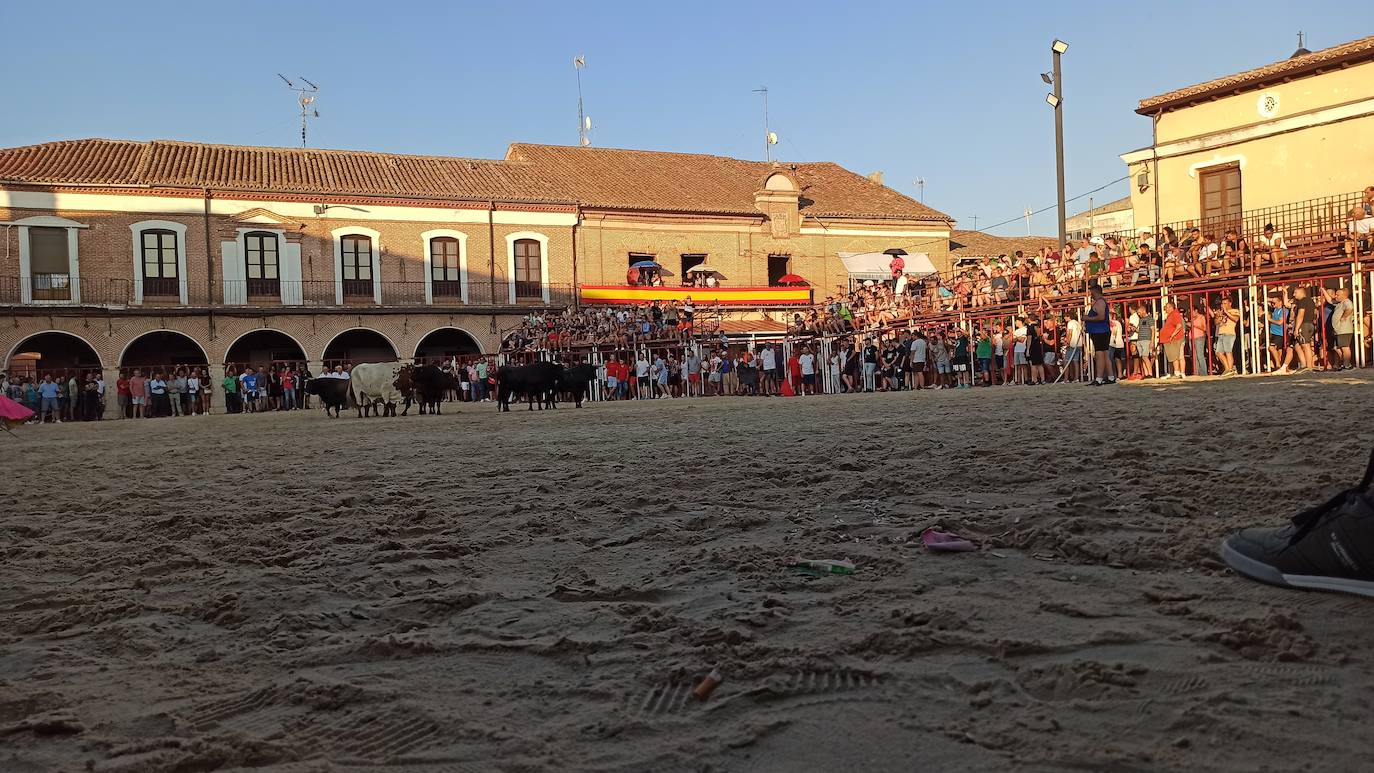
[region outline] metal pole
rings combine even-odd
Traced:
[[[1053,92],[1057,102],[1054,108],[1055,118],[1056,164],[1058,217],[1058,247],[1062,249],[1067,240],[1066,221],[1066,193],[1064,163],[1063,106],[1061,59],[1063,54],[1052,48],[1053,60]]]

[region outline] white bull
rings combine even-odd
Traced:
[[[396,405],[403,397],[396,384],[402,366],[398,363],[363,363],[354,366],[351,372],[350,387],[360,418],[375,409],[377,402],[385,405],[385,415],[394,416]]]

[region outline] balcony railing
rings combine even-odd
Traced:
[[[439,306],[446,308],[512,306],[568,305],[574,301],[574,288],[569,284],[550,284],[546,293],[541,285],[519,285],[513,297],[507,281],[436,282],[428,288],[423,281],[395,282],[346,282],[341,286],[332,280],[288,281],[255,279],[226,282],[219,280],[208,286],[203,280],[186,282],[186,307],[309,307],[330,308]],[[133,279],[83,278],[46,274],[27,277],[0,277],[0,305],[50,305],[180,307],[182,284],[177,280],[143,280],[141,304]]]

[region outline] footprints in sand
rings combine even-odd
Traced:
[[[842,668],[777,673],[745,682],[728,682],[719,689],[708,703],[697,702],[691,694],[702,678],[700,674],[689,680],[670,680],[630,697],[631,714],[637,719],[648,720],[689,716],[692,712],[720,706],[743,696],[769,703],[793,699],[838,698],[880,687],[884,679],[873,672]]]
[[[405,756],[435,746],[441,738],[441,728],[431,717],[403,706],[391,706],[381,712],[354,708],[350,704],[361,701],[361,691],[298,683],[285,686],[275,685],[198,704],[177,714],[187,727],[201,734],[229,730],[264,740],[287,740],[298,756],[392,763]]]

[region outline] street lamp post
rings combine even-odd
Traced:
[[[1064,155],[1061,58],[1068,48],[1068,44],[1056,38],[1051,46],[1053,61],[1052,76],[1053,92],[1046,100],[1054,108],[1055,118],[1056,165],[1058,217],[1058,245],[1061,249],[1067,240],[1066,221],[1066,201]]]

